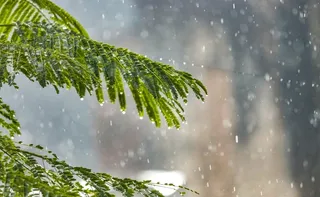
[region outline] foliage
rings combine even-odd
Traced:
[[[176,70],[172,67],[152,60],[123,48],[119,48],[103,43],[92,40],[80,23],[65,11],[48,0],[0,0],[0,88],[5,84],[18,88],[14,78],[19,74],[23,74],[32,81],[37,81],[43,88],[51,84],[58,94],[60,88],[74,88],[81,98],[87,93],[91,94],[95,93],[98,100],[101,104],[105,101],[103,84],[105,84],[110,102],[119,101],[121,110],[126,110],[126,102],[125,85],[127,85],[135,101],[139,115],[143,116],[145,111],[153,123],[159,128],[162,113],[169,127],[170,126],[180,127],[180,120],[184,121],[183,108],[178,99],[186,102],[189,89],[193,91],[198,99],[204,100],[202,92],[206,93],[206,89],[201,82],[185,72]],[[149,181],[139,181],[128,179],[120,179],[104,173],[96,173],[86,168],[69,166],[66,162],[59,160],[55,154],[50,151],[45,151],[43,147],[14,142],[14,136],[20,135],[20,126],[13,111],[3,101],[0,96],[0,126],[4,129],[0,135],[0,192],[5,196],[27,196],[34,189],[38,189],[45,196],[78,196],[82,195],[99,196],[113,196],[111,189],[120,192],[125,196],[133,196],[136,192],[148,196],[162,196],[162,194],[149,187],[156,184]],[[83,187],[78,181],[85,180],[89,187]],[[190,190],[179,185],[181,189]]]

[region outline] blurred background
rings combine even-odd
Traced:
[[[319,80],[320,6],[318,0],[144,0],[53,0],[78,19],[83,24],[94,39],[147,55],[154,60],[170,64],[176,68],[187,71],[204,82],[209,92],[205,104],[191,96],[186,107],[187,123],[179,130],[167,128],[165,124],[158,129],[146,118],[139,120],[132,98],[128,98],[128,108],[125,114],[120,111],[119,106],[106,103],[101,107],[94,97],[86,97],[82,102],[73,90],[64,90],[57,96],[52,88],[43,89],[38,85],[19,77],[20,91],[7,88],[1,89],[3,99],[15,109],[22,126],[22,139],[27,143],[41,144],[56,152],[62,158],[75,165],[81,165],[122,177],[149,179],[182,184],[199,192],[201,197],[316,197],[320,196],[320,108]],[[172,190],[158,188],[168,196],[180,196]],[[197,196],[189,192],[186,196]]]

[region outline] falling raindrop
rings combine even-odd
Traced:
[[[300,188],[303,188],[303,183],[301,181],[300,186]]]
[[[312,176],[311,179],[312,182],[315,182],[315,177]]]
[[[206,50],[206,46],[204,44],[202,47],[202,52],[205,52]]]
[[[266,74],[265,75],[265,79],[266,81],[270,81],[272,78],[268,73]]]

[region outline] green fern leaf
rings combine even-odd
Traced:
[[[109,98],[112,103],[118,99],[122,111],[126,110],[126,100],[123,80],[126,81],[135,101],[139,115],[143,116],[145,109],[151,121],[158,127],[161,125],[160,111],[168,122],[168,126],[180,127],[179,119],[184,121],[183,108],[176,100],[180,98],[186,102],[189,89],[193,90],[197,98],[204,100],[202,92],[206,93],[206,90],[202,83],[194,78],[189,74],[175,69],[168,65],[153,61],[145,57],[121,48],[116,48],[113,46],[93,40],[69,30],[64,29],[59,26],[46,23],[32,23],[16,23],[13,34],[10,42],[0,42],[0,58],[5,62],[10,62],[10,64],[5,64],[3,70],[13,70],[24,73],[31,80],[36,80],[44,87],[51,83],[58,90],[59,87],[68,87],[73,86],[81,98],[85,96],[86,92],[92,93],[95,90],[98,101],[102,103],[104,101],[101,77],[103,74],[106,85]],[[3,81],[7,80],[8,76],[14,75],[15,73],[6,72]]]
[[[2,28],[1,25],[11,24],[17,21],[24,22],[30,21],[37,22],[43,22],[59,24],[65,27],[86,37],[88,37],[88,33],[86,31],[78,21],[68,13],[64,10],[53,3],[49,0],[0,0],[0,38],[3,40],[7,40],[11,38],[14,27],[10,27]]]
[[[10,136],[19,135],[20,133],[20,125],[18,121],[15,117],[15,112],[12,110],[11,110],[9,106],[3,102],[2,98],[0,96],[0,129],[2,126],[2,128],[7,130],[9,132]]]

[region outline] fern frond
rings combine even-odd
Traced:
[[[0,96],[0,130],[1,128],[1,127],[9,132],[10,136],[19,135],[20,133],[20,125],[18,121],[15,116],[15,112],[12,110],[11,110],[9,106],[3,102],[2,98]]]
[[[91,94],[95,91],[98,101],[104,102],[101,77],[105,81],[109,98],[112,103],[118,100],[122,111],[126,110],[126,102],[124,86],[124,80],[129,88],[135,101],[139,115],[143,116],[145,111],[153,123],[159,128],[161,121],[160,114],[163,114],[169,127],[180,127],[180,119],[184,122],[183,108],[176,100],[181,99],[186,103],[189,89],[193,91],[198,99],[204,100],[203,93],[207,93],[205,88],[201,82],[185,72],[179,71],[168,65],[153,61],[143,56],[122,48],[118,48],[104,43],[98,42],[76,33],[62,28],[58,25],[54,25],[46,23],[27,23],[16,23],[10,42],[0,42],[0,69],[5,70],[6,75],[0,75],[0,79],[4,82],[8,81],[8,76],[14,75],[14,72],[21,72],[27,76],[30,80],[39,82],[42,87],[52,84],[58,92],[58,87],[74,87],[79,95],[83,97],[87,91]],[[12,72],[6,71],[11,69]]]
[[[125,84],[127,84],[136,104],[139,115],[143,117],[145,110],[149,118],[159,127],[161,113],[169,126],[181,127],[179,119],[184,121],[183,108],[177,99],[181,99],[186,103],[189,89],[193,91],[198,99],[204,100],[203,93],[207,93],[205,88],[201,82],[185,72],[175,70],[173,67],[154,61],[125,49],[116,47],[90,39],[84,28],[69,14],[49,0],[0,0],[0,89],[4,83],[18,88],[15,79],[16,75],[22,73],[32,81],[37,81],[43,88],[51,84],[59,94],[59,88],[74,88],[80,97],[84,97],[87,92],[96,94],[97,98],[100,103],[104,102],[103,84],[105,83],[108,96],[111,102],[119,101],[121,110],[126,110]],[[84,195],[89,196],[113,196],[111,189],[120,192],[123,196],[130,197],[137,193],[150,197],[164,197],[161,193],[149,187],[160,184],[147,181],[140,181],[117,178],[105,173],[96,173],[87,168],[69,166],[66,162],[60,160],[50,151],[43,152],[44,147],[17,143],[13,141],[15,135],[20,134],[20,125],[15,117],[15,113],[0,98],[0,194],[4,196],[30,196],[34,189],[40,191],[43,196],[60,196],[67,197]],[[163,184],[167,186],[172,186],[176,189],[180,189],[197,193],[182,186],[175,186],[171,184]],[[89,188],[84,188],[78,180],[85,180]],[[3,129],[10,135],[3,134]],[[43,161],[43,165],[39,165],[39,161]],[[24,146],[28,149],[23,149],[19,146]],[[36,153],[34,149],[41,152]],[[181,196],[186,192],[182,191]]]
[[[0,193],[6,196],[28,196],[32,190],[37,190],[41,192],[43,196],[79,197],[84,195],[87,196],[98,196],[115,197],[113,190],[121,193],[123,196],[130,197],[137,193],[150,197],[164,197],[161,193],[151,187],[156,185],[163,186],[169,186],[173,189],[181,189],[186,191],[190,191],[197,194],[198,193],[183,186],[176,186],[172,184],[167,184],[153,183],[150,181],[138,181],[126,178],[125,179],[117,178],[105,173],[96,173],[87,168],[70,166],[65,162],[58,159],[57,156],[50,151],[45,151],[43,147],[39,146],[22,144],[22,142],[14,143],[10,137],[5,135],[0,135],[0,166]],[[83,180],[88,184],[86,188],[78,181]],[[21,148],[20,146],[34,149],[31,151]],[[40,165],[38,161],[42,161],[46,166]]]
[[[1,27],[3,25],[11,24],[17,21],[24,22],[30,21],[37,22],[43,22],[59,24],[67,28],[84,36],[88,37],[88,33],[76,19],[64,10],[53,3],[49,0],[0,0],[0,35],[1,40],[9,40],[12,34],[14,27],[5,28]]]

